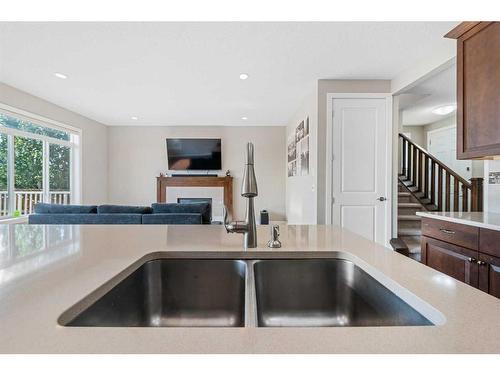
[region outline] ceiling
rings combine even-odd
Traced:
[[[444,34],[455,26],[457,22],[361,22],[301,23],[72,23],[0,23],[0,81],[108,125],[286,125],[306,96],[314,91],[317,79],[391,79],[455,41],[443,38]],[[55,78],[55,71],[67,75],[67,79]],[[244,81],[239,79],[240,73],[247,73],[250,77]]]
[[[445,105],[456,104],[456,66],[454,64],[445,70],[440,72],[412,88],[408,90],[400,96],[400,107],[402,110],[402,125],[426,125],[443,119],[447,117],[455,115],[455,112],[445,116],[432,113],[432,110]]]

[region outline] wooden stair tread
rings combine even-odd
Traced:
[[[416,229],[412,228],[398,228],[398,236],[417,236],[421,235],[421,230],[420,228]]]
[[[412,202],[407,202],[405,203],[398,203],[398,208],[423,208],[423,207],[420,203]]]
[[[412,215],[398,215],[398,220],[402,220],[417,221],[421,221],[421,217],[420,216]]]

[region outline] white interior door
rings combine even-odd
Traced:
[[[387,126],[386,99],[333,99],[333,107],[332,151],[333,155],[332,168],[332,223],[347,229],[386,246],[388,240],[387,235],[388,218],[387,201],[387,140]]]

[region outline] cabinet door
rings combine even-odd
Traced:
[[[478,252],[442,241],[423,236],[421,238],[422,262],[426,265],[474,287],[478,287],[478,265],[476,262],[478,256]]]
[[[500,257],[500,231],[493,230],[482,228],[480,228],[479,243],[479,249],[481,253],[484,253],[493,257]]]
[[[484,291],[500,299],[500,258],[498,258],[483,254],[479,254],[479,259],[480,263],[479,268],[479,288]]]
[[[480,22],[469,30],[458,37],[457,45],[457,159],[467,159],[500,155],[500,114],[498,110],[500,93],[500,47],[500,22]]]

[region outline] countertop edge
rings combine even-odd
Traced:
[[[463,218],[459,218],[447,216],[442,215],[442,213],[424,212],[417,212],[416,215],[422,217],[440,220],[462,224],[482,228],[488,229],[496,231],[500,231],[500,224],[498,225],[481,222],[471,219]]]

